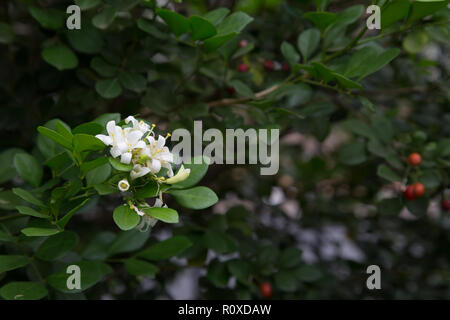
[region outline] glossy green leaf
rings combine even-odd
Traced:
[[[137,225],[140,221],[140,216],[133,210],[127,205],[121,205],[115,209],[113,213],[113,217],[114,221],[119,228],[125,231],[130,230],[137,226]]]
[[[175,236],[173,237],[161,242],[159,242],[142,251],[137,254],[137,256],[148,260],[154,261],[165,260],[177,255],[181,253],[192,245],[191,241],[187,238],[183,236]]]
[[[207,208],[217,203],[218,199],[217,195],[211,189],[201,186],[203,187],[196,187],[188,189],[180,190],[170,190],[168,193],[173,196],[178,203],[184,207],[191,209],[197,209],[195,210],[203,209]]]

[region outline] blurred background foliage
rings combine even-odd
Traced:
[[[212,165],[201,183],[214,189],[220,200],[215,207],[197,212],[179,209],[180,223],[175,226],[159,224],[150,233],[118,234],[110,215],[121,199],[114,197],[96,199],[73,218],[69,229],[78,233],[77,246],[52,262],[40,261],[23,269],[0,273],[1,286],[10,281],[38,280],[38,273],[46,277],[72,261],[106,261],[110,267],[91,289],[75,294],[53,290],[50,298],[72,299],[235,298],[244,299],[261,298],[260,283],[271,283],[274,299],[413,299],[450,298],[450,216],[441,207],[441,200],[449,198],[450,136],[449,69],[450,14],[446,4],[431,8],[396,0],[393,8],[385,1],[380,2],[391,22],[380,30],[365,31],[368,1],[248,0],[139,1],[133,0],[5,0],[0,3],[0,184],[1,254],[15,254],[21,245],[34,252],[44,239],[26,239],[18,233],[29,218],[5,219],[20,201],[8,189],[24,184],[13,165],[14,155],[26,150],[42,161],[56,153],[35,130],[55,117],[73,127],[107,113],[133,114],[157,124],[161,134],[177,128],[193,128],[193,120],[203,120],[203,128],[280,128],[280,172],[274,176],[261,176],[257,165]],[[207,41],[194,40],[177,18],[172,26],[155,15],[155,8],[164,8],[188,17],[223,8],[247,13],[240,20],[242,28],[220,47],[208,49]],[[169,238],[172,234],[188,236],[193,245],[174,258],[155,263],[160,271],[126,268],[116,260],[148,244]],[[65,28],[66,8],[74,2],[82,8],[82,30],[76,31]],[[403,201],[403,184],[421,181],[427,189],[425,197],[409,202]],[[374,263],[382,269],[382,290],[368,291],[366,268]],[[411,152],[420,152],[424,160],[419,168],[411,169],[405,160]],[[248,73],[237,70],[243,62],[249,69]],[[178,207],[170,198],[166,199],[169,206]]]

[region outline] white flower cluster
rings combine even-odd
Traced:
[[[190,169],[185,169],[183,164],[175,176],[172,169],[172,163],[174,163],[174,157],[166,145],[166,140],[170,135],[157,137],[153,131],[155,125],[150,126],[143,121],[136,120],[132,115],[125,119],[125,123],[130,126],[123,128],[119,126],[113,121],[109,121],[106,127],[108,135],[96,135],[105,145],[111,146],[110,153],[113,158],[120,158],[120,162],[124,164],[132,164],[133,166],[130,176],[131,181],[150,174],[160,183],[173,184],[184,180],[190,175]],[[147,215],[143,210],[150,207],[146,202],[132,200],[128,200],[128,205],[142,218],[140,224],[136,227],[141,231],[145,231],[150,227],[154,226],[157,220]],[[122,192],[128,191],[130,187],[130,182],[126,178],[118,182],[118,189]],[[166,168],[168,172],[168,180],[164,177],[157,178],[156,174],[158,174],[162,168]],[[156,199],[154,207],[168,207],[162,203],[160,192],[160,199]]]
[[[96,135],[104,144],[111,147],[110,152],[113,158],[120,158],[120,162],[124,164],[132,164],[133,168],[130,174],[131,181],[149,174],[157,175],[163,167],[167,169],[169,179],[163,181],[166,183],[173,184],[184,180],[190,175],[190,169],[185,169],[183,164],[175,177],[171,165],[174,161],[174,156],[165,145],[166,141],[170,134],[165,137],[159,135],[156,140],[156,136],[153,130],[155,125],[150,126],[143,121],[136,120],[132,115],[125,119],[126,124],[132,123],[132,127],[123,128],[119,126],[113,121],[108,121],[106,128],[109,135]],[[120,191],[127,191],[130,186],[127,180],[121,180],[118,186]]]
[[[120,162],[124,164],[133,164],[133,169],[130,174],[131,179],[133,180],[151,173],[155,175],[163,168],[167,168],[169,177],[173,176],[172,166],[171,165],[174,161],[174,156],[165,145],[167,137],[159,136],[156,140],[156,136],[153,131],[154,125],[151,127],[143,121],[136,120],[132,115],[125,119],[126,124],[132,123],[132,127],[123,128],[119,126],[113,121],[109,121],[106,127],[108,135],[96,135],[104,144],[111,147],[110,152],[113,158],[120,158]]]

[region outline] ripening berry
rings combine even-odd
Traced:
[[[285,71],[289,71],[290,69],[289,65],[285,62],[282,64],[282,70]]]
[[[450,211],[450,200],[446,199],[444,199],[441,204],[443,210],[446,211]]]
[[[416,185],[415,183],[413,187],[414,189],[414,195],[416,198],[422,196],[425,192],[425,188],[423,184],[421,183],[416,183]]]
[[[235,88],[231,86],[229,86],[225,89],[227,90],[229,94],[234,94],[235,92]]]
[[[415,199],[414,187],[413,185],[409,185],[409,187],[408,185],[404,192],[404,195],[407,200],[411,200]]]
[[[273,71],[275,68],[275,63],[271,60],[266,60],[264,66],[267,71]]]
[[[421,163],[422,159],[420,154],[418,153],[411,153],[408,158],[408,160],[409,164],[413,166],[417,166]]]
[[[272,296],[272,287],[270,283],[264,282],[260,284],[260,291],[263,296],[264,297],[268,299],[269,298]]]
[[[245,39],[241,40],[240,40],[238,45],[240,49],[241,48],[246,47],[248,45],[248,41]]]
[[[249,68],[247,64],[243,63],[239,64],[239,65],[237,69],[238,72],[248,72],[249,70]]]

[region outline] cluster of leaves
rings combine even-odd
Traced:
[[[383,274],[383,298],[448,297],[448,262],[443,257],[450,241],[444,216],[434,220],[425,214],[432,203],[446,196],[450,156],[448,98],[448,80],[441,78],[449,70],[443,57],[423,57],[423,49],[430,45],[439,50],[448,50],[449,20],[448,1],[376,1],[381,8],[381,30],[366,29],[365,6],[349,1],[236,1],[235,8],[213,8],[210,1],[176,3],[170,0],[162,6],[156,1],[116,0],[74,1],[82,9],[82,30],[67,30],[65,9],[73,1],[50,1],[48,6],[26,0],[5,2],[0,11],[5,22],[0,22],[1,66],[5,71],[0,86],[2,142],[0,181],[8,190],[0,190],[0,261],[1,297],[7,299],[32,298],[97,298],[108,292],[118,297],[152,298],[170,295],[165,285],[183,268],[202,267],[206,275],[200,279],[200,298],[261,298],[258,283],[271,282],[277,298],[355,298],[375,295],[361,290],[366,280],[361,278],[366,264],[376,264],[392,272]],[[318,144],[320,151],[308,156],[308,146],[282,145],[280,175],[262,178],[251,166],[212,166],[204,180],[225,200],[230,193],[250,203],[249,208],[233,207],[223,215],[213,214],[184,215],[176,227],[156,227],[158,235],[170,230],[175,236],[161,242],[135,230],[117,232],[110,214],[120,202],[115,195],[117,182],[129,169],[102,155],[105,146],[92,136],[103,131],[108,119],[120,120],[115,112],[140,115],[173,130],[180,127],[192,129],[195,118],[203,121],[203,128],[280,128],[282,137],[298,132]],[[170,199],[189,209],[203,209],[217,200],[211,196],[194,197],[205,187],[193,187],[206,173],[207,165],[191,166],[191,180],[167,190],[170,208],[177,208]],[[344,226],[349,239],[364,252],[365,260],[323,258],[326,226]],[[285,206],[266,201],[276,185],[301,208],[302,218],[298,222]],[[66,289],[66,266],[76,263],[85,270],[80,294]],[[426,187],[426,196],[407,202],[393,182],[402,185],[421,181]],[[298,237],[306,229],[315,230],[320,240],[310,248],[320,263],[306,264],[305,241]],[[156,277],[157,286],[143,293],[139,284],[143,277]],[[337,134],[346,132],[345,142],[328,152],[325,147]],[[418,152],[424,157],[420,166],[412,168],[406,160],[410,152]],[[144,198],[156,196],[154,183],[139,190]],[[405,207],[418,219],[411,222],[398,217]],[[116,219],[120,228],[130,229],[137,221]],[[168,222],[179,222],[175,209],[163,217]],[[353,214],[356,207],[367,208],[364,218]],[[386,199],[379,190],[392,187],[393,191]],[[265,68],[267,60],[275,63],[276,68]],[[35,128],[46,122],[36,137]],[[116,293],[121,284],[126,291]]]

